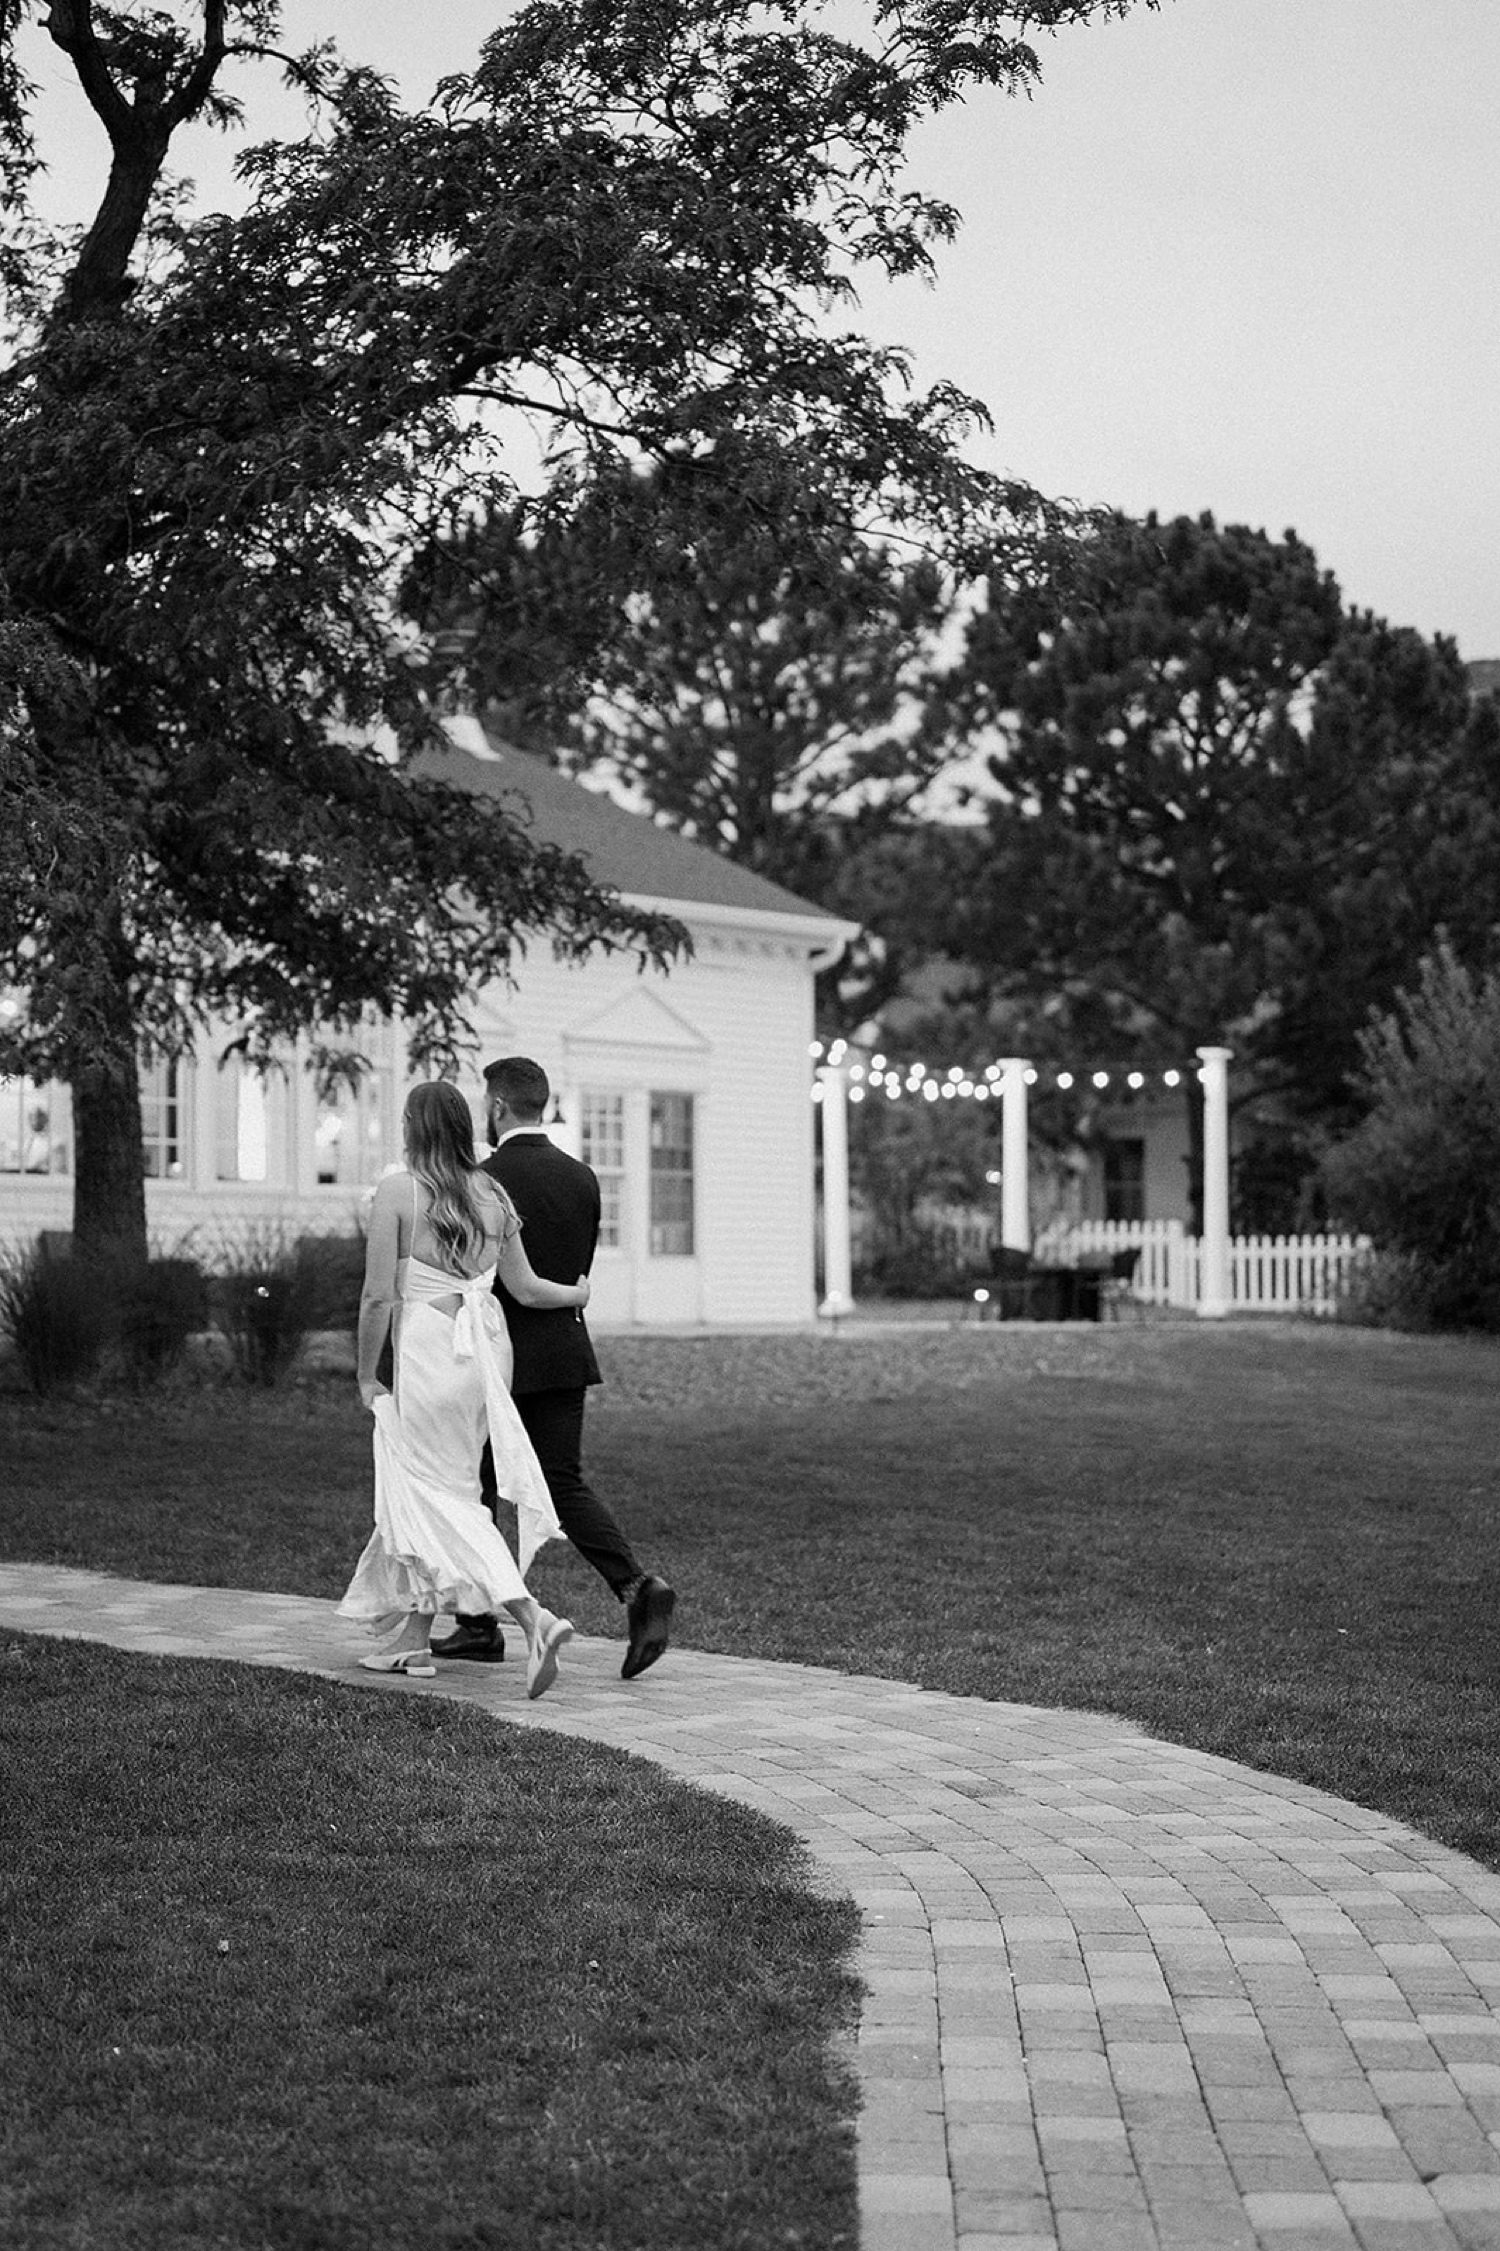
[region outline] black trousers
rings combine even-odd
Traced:
[[[642,1572],[619,1522],[585,1477],[580,1457],[586,1392],[585,1386],[517,1394],[513,1401],[538,1458],[564,1535],[605,1580],[618,1599],[624,1600],[624,1590]],[[483,1497],[493,1512],[497,1499],[491,1449],[486,1444],[481,1471]]]

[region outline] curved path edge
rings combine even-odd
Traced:
[[[1302,1785],[1169,1744],[1113,1717],[956,1697],[885,1680],[681,1649],[633,1685],[619,1680],[619,1643],[579,1637],[549,1698],[526,1704],[522,1666],[448,1666],[432,1681],[389,1680],[356,1668],[367,1639],[323,1601],[274,1594],[157,1585],[44,1566],[0,1564],[0,1626],[144,1651],[281,1666],[390,1694],[434,1694],[482,1707],[508,1723],[608,1743],[774,1817],[803,1837],[825,1882],[854,1896],[865,1922],[857,1968],[868,1987],[854,2055],[862,2095],[858,2147],[861,2251],[1451,2251],[1500,2247],[1500,1877],[1390,1819]]]

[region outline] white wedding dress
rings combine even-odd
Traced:
[[[490,1614],[528,1593],[524,1577],[539,1547],[562,1533],[538,1462],[509,1392],[513,1357],[503,1312],[493,1293],[495,1267],[465,1278],[410,1256],[398,1263],[393,1393],[374,1402],[375,1526],[337,1613],[387,1632],[411,1611]],[[486,1437],[492,1445],[498,1491],[516,1506],[520,1568],[481,1498],[480,1461]],[[512,1212],[506,1218],[506,1240],[521,1224]],[[440,1310],[437,1302],[458,1296],[458,1311]]]

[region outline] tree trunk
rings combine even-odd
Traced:
[[[129,260],[134,251],[167,150],[168,136],[142,134],[127,153],[117,152],[97,214],[81,248],[63,294],[63,310],[70,321],[116,318],[134,286],[128,275]]]
[[[145,1200],[143,1126],[137,1053],[128,993],[121,987],[116,989],[117,1007],[111,1009],[113,1037],[70,1075],[74,1112],[75,1167],[73,1233],[75,1250],[83,1254],[118,1251],[144,1261],[148,1247]]]

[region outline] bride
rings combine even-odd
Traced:
[[[506,1193],[477,1166],[469,1106],[453,1084],[441,1081],[415,1086],[407,1100],[403,1120],[407,1171],[387,1175],[375,1190],[357,1335],[360,1396],[374,1415],[375,1527],[337,1610],[390,1637],[384,1649],[359,1659],[367,1669],[433,1677],[428,1641],[437,1612],[510,1612],[527,1638],[527,1697],[542,1695],[556,1679],[559,1651],[575,1630],[529,1596],[524,1577],[538,1548],[561,1531],[542,1473],[510,1396],[511,1349],[502,1309],[492,1291],[497,1271],[508,1292],[523,1304],[546,1309],[584,1307],[590,1286],[551,1283],[535,1274],[520,1241],[521,1222]],[[517,1509],[519,1567],[480,1497],[480,1461],[486,1438],[492,1444],[498,1489]],[[394,1331],[393,1391],[377,1381],[381,1354]]]

